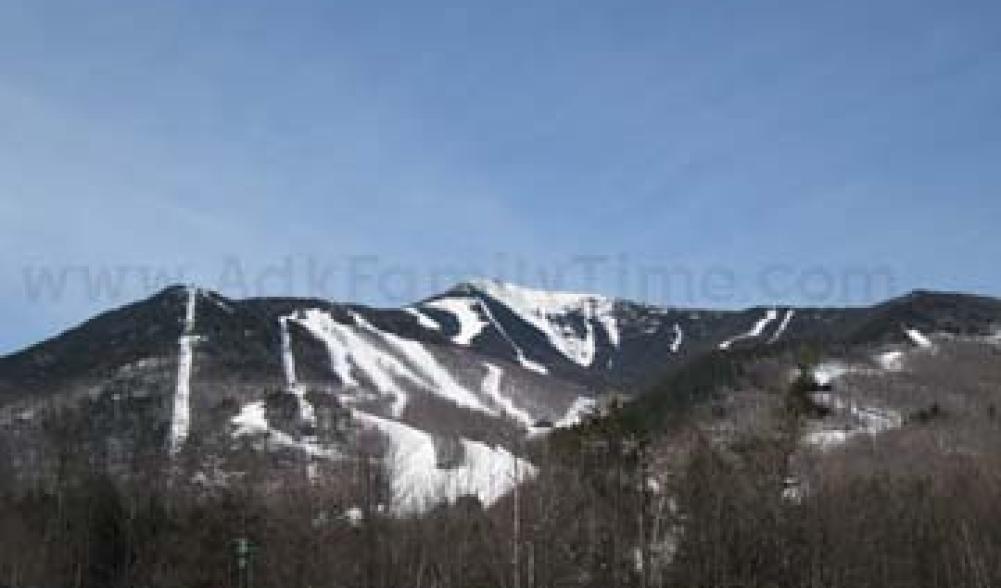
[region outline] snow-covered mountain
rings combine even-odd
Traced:
[[[439,501],[472,494],[488,504],[535,471],[522,452],[524,442],[553,428],[572,425],[593,409],[607,392],[634,393],[696,356],[822,340],[842,344],[919,341],[931,332],[994,334],[1001,323],[1001,302],[985,298],[917,293],[870,308],[832,309],[754,308],[742,311],[712,311],[658,307],[594,295],[543,291],[490,280],[476,280],[400,309],[383,309],[311,299],[269,298],[233,300],[197,287],[172,287],[144,301],[105,313],[68,332],[0,360],[0,418],[4,439],[18,447],[16,471],[41,476],[53,466],[41,450],[51,417],[59,408],[78,407],[85,416],[90,451],[112,466],[140,455],[157,455],[187,465],[191,478],[206,483],[220,482],[247,465],[232,458],[250,448],[278,472],[290,466],[313,478],[363,455],[376,455],[389,477],[387,506],[400,512],[418,511]]]

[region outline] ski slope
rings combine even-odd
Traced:
[[[769,343],[776,343],[785,332],[793,318],[795,314],[795,310],[789,308],[784,314],[783,318],[775,332],[769,340]]]
[[[761,337],[767,326],[778,318],[778,311],[774,309],[769,309],[762,318],[757,321],[748,332],[737,336],[722,342],[717,346],[722,350],[728,350],[732,345],[738,341],[747,339]]]
[[[482,319],[477,311],[480,306],[480,302],[473,298],[443,298],[424,303],[423,306],[447,312],[457,319],[459,326],[459,332],[452,337],[452,341],[459,345],[467,346],[481,333],[488,323]]]
[[[295,320],[326,345],[331,359],[331,369],[346,387],[362,387],[362,379],[380,394],[391,399],[393,417],[400,418],[409,400],[408,386],[415,387],[450,401],[461,407],[494,415],[495,411],[484,404],[480,397],[457,382],[448,371],[424,345],[377,328],[357,313],[349,313],[353,324],[344,324],[335,320],[325,311],[313,309],[304,312]]]
[[[483,393],[492,400],[502,413],[512,418],[517,421],[525,427],[531,429],[537,421],[525,410],[516,407],[512,399],[502,393],[502,386],[503,370],[497,366],[488,363],[484,365],[486,372],[482,385]]]
[[[188,286],[183,327],[183,331],[179,339],[179,347],[178,366],[170,427],[169,439],[170,453],[175,454],[181,450],[189,434],[191,417],[190,404],[190,383],[193,366],[194,345],[198,337],[194,334],[196,319],[196,310],[198,294],[198,289]]]
[[[471,286],[502,305],[544,335],[554,348],[571,361],[586,368],[594,364],[597,349],[595,326],[601,327],[611,345],[617,346],[621,338],[614,312],[614,300],[596,295],[546,291],[517,286],[495,280],[473,280]],[[580,332],[570,324],[574,316],[582,318],[584,333]]]
[[[415,307],[406,307],[402,310],[407,313],[416,318],[420,326],[426,329],[434,331],[441,331],[441,325]]]
[[[281,346],[282,364],[286,385],[286,389],[296,397],[299,409],[300,418],[304,423],[312,424],[316,423],[313,407],[305,398],[305,390],[298,385],[296,373],[295,360],[291,346],[291,338],[288,326],[289,316],[279,318]]]
[[[516,484],[533,478],[538,470],[526,460],[518,458],[502,447],[491,447],[481,442],[459,439],[462,450],[462,460],[456,467],[440,468],[434,436],[400,422],[355,410],[352,417],[364,427],[378,431],[387,439],[389,446],[386,458],[386,466],[389,472],[392,497],[391,511],[398,514],[421,513],[442,502],[453,502],[463,496],[474,495],[484,504],[489,506],[510,491]]]

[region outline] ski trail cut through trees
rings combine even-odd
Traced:
[[[179,339],[179,355],[175,394],[170,427],[170,454],[176,454],[183,446],[188,436],[190,428],[190,380],[193,363],[193,347],[198,337],[194,334],[196,319],[196,308],[198,292],[197,288],[188,286],[187,291],[187,297],[183,331]]]

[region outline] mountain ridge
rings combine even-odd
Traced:
[[[497,475],[518,460],[523,442],[555,426],[572,426],[610,395],[643,396],[645,404],[665,377],[707,358],[775,352],[802,345],[866,348],[927,342],[926,334],[993,335],[1001,324],[1001,300],[953,293],[916,292],[868,307],[840,308],[761,306],[735,311],[665,308],[590,294],[555,293],[493,281],[472,281],[402,308],[380,308],[308,298],[260,297],[236,300],[193,286],[171,286],[147,298],[98,315],[63,334],[0,358],[0,423],[25,423],[28,438],[44,439],[44,424],[17,416],[37,414],[53,404],[79,406],[90,423],[89,443],[103,453],[157,452],[169,447],[169,455],[200,463],[226,461],[248,443],[269,459],[314,473],[366,448],[372,433],[399,481],[392,490],[407,508],[469,493],[489,502],[503,495],[513,481]]]

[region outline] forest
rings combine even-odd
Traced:
[[[307,477],[301,463],[264,464],[247,447],[243,469],[222,484],[191,477],[194,471],[151,450],[113,467],[96,457],[65,409],[50,414],[44,451],[51,474],[26,481],[9,471],[0,476],[0,584],[6,587],[149,588],[346,587],[369,588],[728,587],[985,587],[1001,585],[1001,452],[959,452],[946,442],[960,423],[937,410],[920,414],[902,434],[862,440],[841,451],[819,455],[803,452],[798,440],[814,408],[803,394],[813,383],[800,381],[776,390],[768,368],[741,370],[710,363],[700,369],[757,386],[753,411],[722,396],[693,406],[655,431],[637,425],[633,406],[615,404],[577,428],[555,431],[523,448],[538,468],[538,476],[487,509],[474,496],[404,517],[388,508],[388,480],[376,454],[363,452]],[[995,439],[1001,428],[991,413],[982,419],[981,437]],[[0,447],[0,465],[14,463],[13,447]],[[672,385],[697,387],[703,378],[689,377]]]

